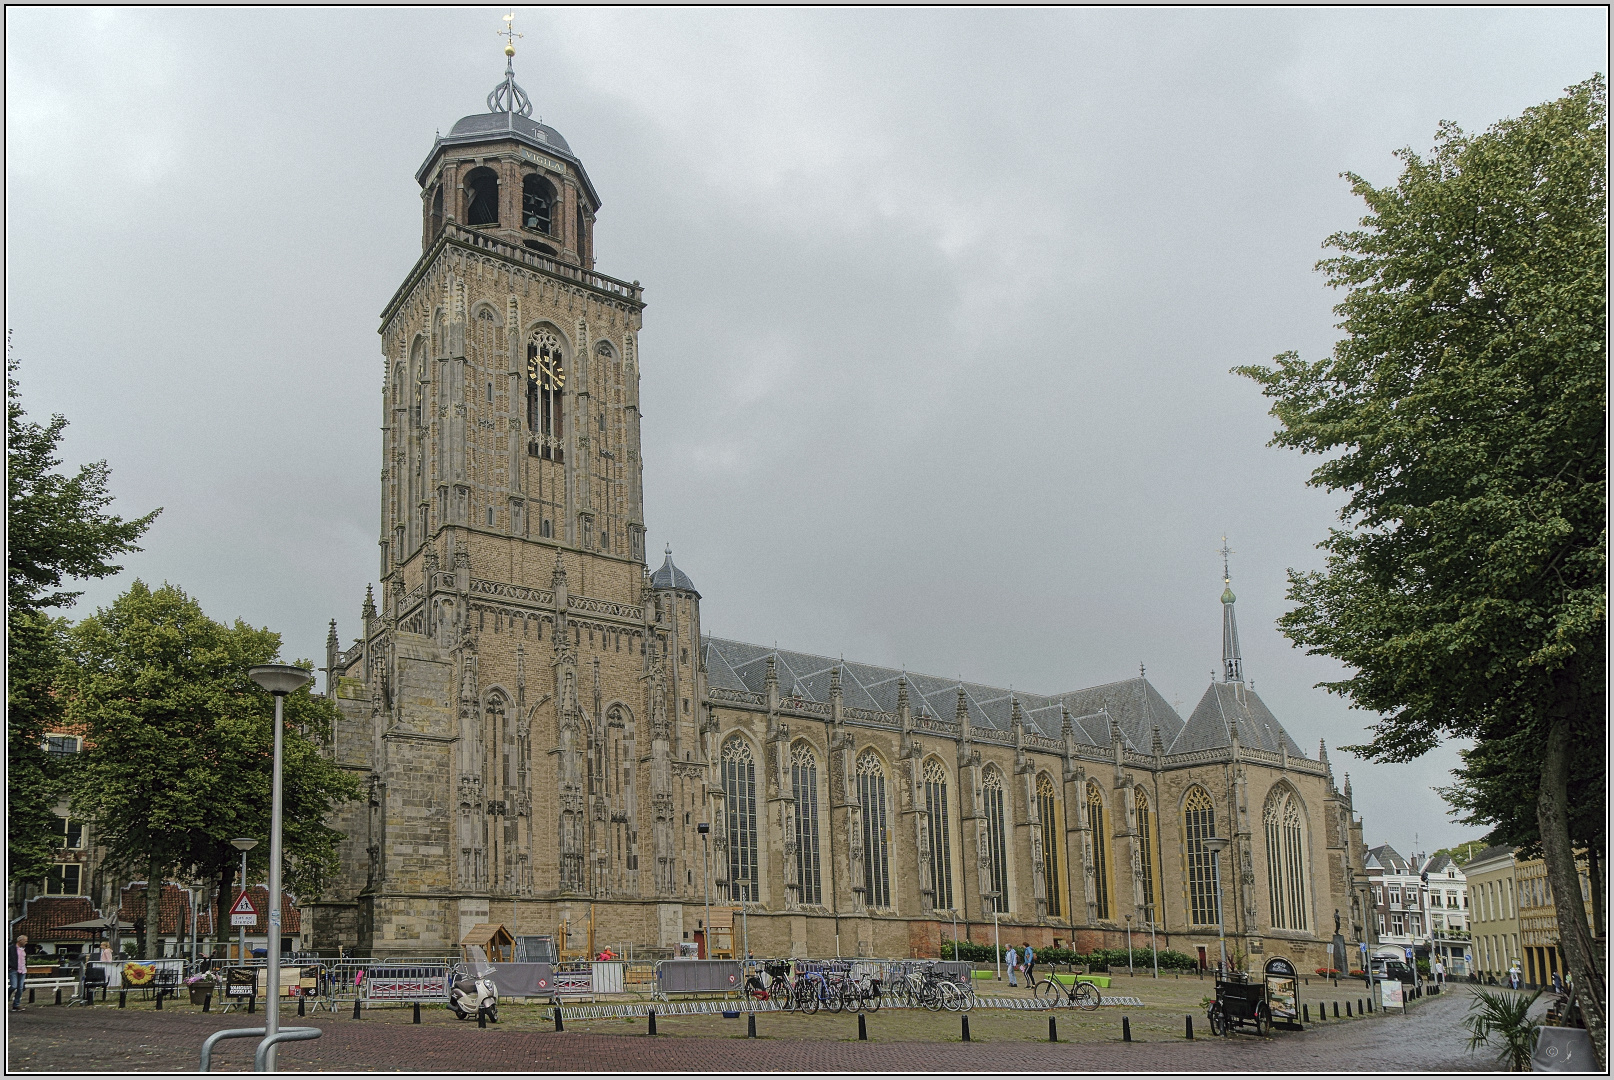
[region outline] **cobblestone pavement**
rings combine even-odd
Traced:
[[[401,1071],[933,1071],[1430,1071],[1483,1069],[1490,1063],[1469,1054],[1459,1022],[1470,996],[1460,989],[1417,1003],[1409,1016],[1375,1014],[1365,1019],[1327,1023],[1264,1040],[1248,1036],[1207,1039],[1202,1022],[1192,1043],[1183,1038],[1183,1011],[1163,1002],[1148,1009],[1106,1009],[1090,1014],[1059,1014],[1060,1044],[1046,1043],[1046,1015],[986,1009],[970,1014],[973,1043],[961,1043],[958,1016],[885,1010],[867,1017],[870,1042],[858,1042],[856,1016],[758,1016],[759,1040],[744,1039],[745,1021],[708,1017],[669,1018],[658,1023],[659,1038],[647,1038],[643,1021],[572,1022],[559,1034],[538,1007],[501,1007],[501,1023],[485,1030],[452,1019],[442,1008],[423,1009],[423,1024],[414,1027],[407,1009],[377,1010],[354,1022],[350,1014],[286,1015],[282,1025],[307,1024],[324,1029],[321,1040],[282,1045],[279,1066],[286,1070]],[[169,1002],[161,1012],[132,1000],[128,1009],[39,1006],[12,1015],[7,1035],[10,1071],[193,1071],[203,1037],[220,1028],[262,1024],[263,1014],[222,1016]],[[222,1043],[214,1067],[224,1072],[250,1070],[254,1039]],[[1120,1042],[1120,1016],[1130,1019],[1135,1042]]]

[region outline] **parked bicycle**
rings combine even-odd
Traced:
[[[1102,1002],[1099,990],[1091,983],[1081,981],[1079,977],[1073,976],[1070,985],[1051,975],[1034,984],[1033,993],[1036,998],[1053,1006],[1069,1005],[1088,1011],[1096,1010]]]

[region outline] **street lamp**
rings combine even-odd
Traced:
[[[1206,837],[1201,840],[1202,847],[1211,852],[1213,867],[1213,885],[1215,892],[1219,942],[1221,958],[1221,969],[1225,978],[1227,971],[1227,957],[1225,941],[1225,930],[1223,920],[1222,897],[1219,875],[1219,854],[1229,846],[1230,842],[1227,838],[1217,837]]]
[[[1001,944],[999,936],[998,909],[997,899],[1000,895],[999,891],[992,891],[986,894],[992,901],[994,929],[994,943],[995,961],[998,979],[1002,980],[1002,955]]]
[[[253,838],[235,838],[230,841],[231,845],[241,852],[240,890],[242,895],[246,894],[247,886],[247,854],[259,842]],[[247,961],[245,940],[246,934],[246,928],[243,924],[239,929],[238,962],[244,965]]]
[[[251,667],[248,672],[249,678],[274,696],[275,702],[269,880],[266,1007],[266,1041],[279,1032],[280,933],[282,920],[281,893],[283,849],[282,836],[283,794],[282,779],[283,751],[283,710],[285,697],[310,681],[313,676],[308,670],[290,665],[271,664]],[[265,1060],[267,1071],[275,1071],[277,1045],[269,1043]]]
[[[1134,975],[1133,966],[1131,922],[1133,916],[1129,914],[1123,916],[1126,926],[1126,931],[1128,946],[1128,972],[1130,977]]]
[[[1151,945],[1153,968],[1153,977],[1158,980],[1158,953],[1154,906],[1152,900],[1147,906],[1147,912],[1150,923],[1151,935]]]
[[[710,869],[709,842],[710,824],[704,821],[697,824],[697,832],[703,839],[704,859],[703,884],[705,892],[705,915],[703,939],[704,947],[702,951],[706,954],[703,959],[710,959],[712,930],[710,920]]]

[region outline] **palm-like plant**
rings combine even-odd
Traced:
[[[1468,1045],[1471,1052],[1483,1045],[1500,1045],[1499,1061],[1505,1062],[1511,1071],[1529,1071],[1540,1021],[1529,1016],[1530,1009],[1540,996],[1540,990],[1528,995],[1506,991],[1490,991],[1475,989],[1473,1002],[1463,1023],[1471,1033]]]

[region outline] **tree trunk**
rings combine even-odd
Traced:
[[[228,944],[232,936],[229,917],[229,910],[234,900],[234,882],[236,870],[234,860],[227,859],[221,868],[215,910],[216,937],[224,945],[223,952],[228,953]]]
[[[1606,914],[1603,893],[1603,880],[1601,875],[1599,854],[1595,843],[1588,843],[1588,880],[1591,892],[1592,914],[1592,929],[1594,942],[1602,941],[1606,936]]]
[[[1606,1029],[1606,986],[1589,930],[1568,824],[1568,775],[1571,731],[1570,696],[1565,685],[1573,677],[1567,672],[1559,672],[1557,679],[1561,690],[1549,716],[1537,810],[1539,834],[1559,930],[1559,943],[1575,982],[1575,993],[1600,1062],[1607,1062]]]
[[[160,938],[161,934],[160,917],[162,886],[162,867],[154,857],[149,863],[145,896],[146,904],[146,925],[144,959],[150,960],[160,956]]]

